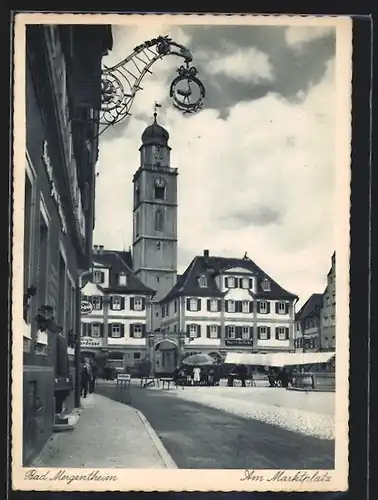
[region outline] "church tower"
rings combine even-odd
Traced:
[[[169,135],[165,129],[157,123],[157,114],[155,110],[153,123],[145,129],[142,135],[142,144],[140,148],[140,166],[133,178],[134,189],[133,202],[133,270],[144,284],[157,291],[153,300],[158,303],[172,288],[176,284],[177,271],[177,168],[170,168],[170,153],[171,149],[168,145]],[[157,317],[158,312],[156,307],[154,314],[153,328],[157,328],[160,322]]]

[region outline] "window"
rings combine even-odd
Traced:
[[[133,330],[133,334],[134,338],[142,338],[143,334],[143,325],[141,324],[134,324]]]
[[[248,326],[244,326],[241,328],[242,332],[242,339],[246,340],[250,338],[250,327]]]
[[[248,278],[242,278],[241,283],[241,285],[243,289],[247,289],[251,288],[250,283],[251,285],[251,280]]]
[[[231,300],[228,300],[227,303],[227,312],[235,312],[235,301]]]
[[[235,277],[226,277],[225,279],[225,283],[227,288],[235,288],[236,286],[236,282]]]
[[[336,322],[335,317],[335,315],[332,315],[331,320],[331,326],[335,326]]]
[[[286,340],[287,338],[287,333],[286,327],[277,327],[276,339],[277,338],[279,340]]]
[[[140,229],[139,224],[139,215],[138,211],[135,215],[135,233],[136,237],[139,236]]]
[[[210,303],[209,306],[210,306],[209,308],[211,312],[217,312],[218,310],[218,300],[214,299],[210,299]]]
[[[218,326],[216,325],[210,325],[209,328],[209,337],[213,339],[218,338]]]
[[[330,304],[330,297],[327,295],[325,298],[325,302],[326,306],[329,306]]]
[[[198,309],[198,300],[196,298],[192,298],[190,299],[189,300],[189,311],[197,311]]]
[[[139,184],[137,181],[135,184],[135,206],[139,204],[140,200],[140,189]]]
[[[250,302],[246,300],[243,300],[242,303],[242,312],[245,313],[249,313],[250,311]]]
[[[98,296],[92,296],[91,303],[92,301],[93,309],[96,310],[101,310],[102,308],[102,297]]]
[[[162,178],[158,178],[155,180],[154,189],[154,198],[157,199],[163,200],[165,199],[166,189],[165,180]]]
[[[278,302],[277,305],[277,313],[280,314],[286,314],[286,303],[284,302]]]
[[[227,326],[227,337],[230,339],[235,339],[236,337],[236,330],[235,326],[231,325],[232,326]]]
[[[157,251],[160,251],[161,249],[161,243],[159,240],[156,244]]]
[[[112,324],[111,327],[111,336],[114,338],[120,338],[121,336],[121,325],[119,324]]]
[[[262,283],[262,290],[266,292],[271,290],[271,285],[269,280],[265,279],[264,279]]]
[[[144,309],[143,305],[143,298],[137,297],[136,296],[133,300],[133,310],[137,311],[141,311]]]
[[[259,304],[259,312],[264,314],[268,313],[268,303],[265,301],[260,301]]]
[[[101,324],[97,323],[93,323],[91,326],[91,336],[96,338],[101,337]]]
[[[200,276],[198,280],[199,286],[203,288],[206,287],[207,287],[207,280],[206,276]]]
[[[137,360],[141,359],[141,353],[134,353],[133,356],[134,359]]]
[[[189,337],[192,338],[197,338],[198,334],[198,325],[194,324],[190,324],[189,327]]]
[[[335,293],[335,291],[332,295],[332,305],[335,305],[336,304]]]
[[[163,231],[163,213],[161,209],[157,209],[155,215],[155,230],[158,231]]]
[[[260,326],[259,329],[259,338],[262,340],[267,340],[268,338],[268,330],[266,326]]]
[[[122,298],[118,296],[115,296],[111,297],[111,309],[114,310],[121,310],[122,306]]]
[[[176,303],[178,302],[176,298],[174,301],[174,313],[178,312],[177,311],[178,304]]]
[[[58,305],[57,310],[58,308],[57,321],[58,325],[64,328],[65,324],[65,311],[67,303],[66,296],[66,264],[62,254],[60,254],[59,261],[59,286]]]
[[[99,284],[103,283],[104,279],[104,273],[100,271],[95,270],[93,273],[93,283],[98,284]]]
[[[119,276],[118,281],[120,286],[126,286],[127,284],[127,277],[125,273],[120,273]]]

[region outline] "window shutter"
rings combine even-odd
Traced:
[[[242,312],[242,301],[236,301],[235,306],[235,311],[238,312]]]
[[[225,310],[227,313],[229,309],[228,304],[228,300],[226,300],[225,303]]]
[[[103,323],[99,323],[100,338],[101,337],[103,337],[104,325]]]
[[[124,337],[124,334],[125,326],[126,325],[122,324],[120,326],[120,331],[121,337]]]
[[[275,327],[275,337],[277,341],[279,338],[279,332],[278,328],[280,327]]]
[[[110,299],[110,309],[113,310],[113,296],[111,296]]]
[[[125,298],[123,297],[121,297],[121,310],[124,310],[125,308]]]
[[[210,299],[207,299],[207,311],[210,311],[210,306],[211,302]]]
[[[201,325],[198,324],[197,327],[197,338],[201,337]]]
[[[105,276],[104,272],[101,271],[100,274],[101,279],[100,277],[100,283],[104,283],[104,280]]]
[[[257,335],[258,339],[261,339],[261,327],[259,327],[261,326],[257,327]]]
[[[238,326],[236,326],[235,329],[235,335],[236,339],[240,339],[242,334],[242,327]]]
[[[253,313],[253,301],[250,301],[249,304],[249,312],[252,313]]]
[[[132,296],[130,299],[130,309],[133,310],[134,310],[134,299]]]
[[[201,309],[201,299],[197,299],[197,311],[200,311]]]
[[[221,310],[221,301],[219,300],[217,300],[217,311],[220,312]]]
[[[270,302],[267,301],[267,314],[271,313],[270,312]]]
[[[109,323],[108,326],[108,336],[111,337],[112,333],[112,323]]]
[[[257,301],[257,312],[260,313],[261,313],[261,302],[259,301]]]
[[[287,326],[285,329],[285,334],[286,340],[289,340],[289,329]]]
[[[275,302],[275,311],[277,315],[279,312],[279,302]]]
[[[249,289],[252,289],[253,287],[253,281],[250,277],[249,282]]]
[[[249,338],[252,339],[253,337],[253,326],[250,326],[249,329]]]
[[[288,314],[289,310],[289,304],[287,303],[285,303],[285,314]]]
[[[221,336],[221,327],[219,326],[217,326],[217,337],[220,338]]]
[[[225,279],[225,287],[228,288],[229,288],[229,280],[227,276]]]
[[[237,278],[236,281],[237,285],[239,288],[243,288],[243,279],[241,278]]]
[[[144,324],[142,324],[142,338],[145,338],[146,334],[146,325]]]
[[[134,336],[134,325],[132,324],[130,324],[130,328],[129,332],[130,334],[130,338],[133,338]]]
[[[186,336],[189,337],[190,337],[190,327],[189,323],[186,327]]]
[[[142,298],[142,310],[145,310],[146,301],[145,298]]]
[[[208,325],[206,326],[207,332],[207,338],[210,338],[210,326]]]
[[[186,303],[187,311],[190,311],[190,299],[186,299]]]
[[[267,338],[270,339],[271,337],[271,327],[267,327]]]

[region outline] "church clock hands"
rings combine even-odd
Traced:
[[[165,186],[165,182],[163,178],[157,178],[155,181],[155,185],[160,188]]]
[[[101,76],[102,82],[101,107],[99,120],[101,127],[100,135],[110,126],[121,122],[129,115],[136,93],[143,88],[140,85],[142,80],[147,73],[152,73],[150,69],[155,62],[169,55],[174,55],[184,59],[185,65],[178,69],[179,76],[175,78],[170,87],[170,96],[173,100],[174,106],[184,113],[192,113],[202,109],[205,90],[204,86],[197,76],[198,70],[194,67],[189,67],[193,57],[188,49],[174,41],[169,36],[158,36],[135,47],[132,53],[119,63],[111,67],[103,67]]]

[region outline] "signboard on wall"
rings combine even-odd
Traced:
[[[253,340],[251,339],[225,339],[225,345],[228,346],[252,346],[253,344]]]
[[[91,347],[89,348],[96,347],[102,347],[103,345],[103,340],[102,338],[82,337],[81,338],[81,347]]]
[[[86,300],[82,300],[81,303],[81,315],[86,315],[90,314],[93,310],[93,306],[92,303]]]

